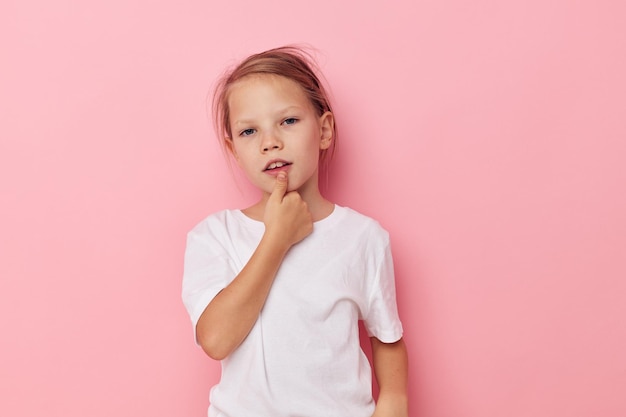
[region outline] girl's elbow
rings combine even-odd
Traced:
[[[212,359],[218,361],[225,359],[228,355],[227,353],[218,349],[214,349],[204,346],[202,346],[203,351]]]
[[[205,335],[198,334],[197,340],[200,346],[207,355],[212,359],[220,361],[227,357],[230,353],[230,351],[220,339],[220,338],[214,336],[203,334]]]

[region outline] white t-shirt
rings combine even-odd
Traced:
[[[402,335],[402,326],[397,313],[393,267],[388,234],[377,222],[348,208],[336,206],[331,215],[315,223],[312,234],[291,248],[282,262],[264,306],[250,333],[239,347],[222,361],[221,381],[211,389],[208,417],[370,417],[375,407],[371,391],[371,369],[359,343],[358,320],[362,319],[369,334],[386,343],[398,341]],[[248,217],[238,210],[226,210],[211,215],[200,223],[188,234],[183,283],[183,299],[194,327],[207,305],[242,269],[256,248],[264,232],[264,224]]]

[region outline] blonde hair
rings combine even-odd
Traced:
[[[255,74],[268,74],[285,77],[295,82],[302,88],[319,116],[327,112],[332,112],[331,104],[326,89],[321,81],[322,76],[311,54],[302,48],[294,46],[283,46],[249,56],[233,69],[227,72],[218,82],[214,92],[213,101],[213,110],[214,124],[217,135],[223,145],[228,149],[227,142],[232,141],[232,134],[230,124],[230,110],[228,104],[228,99],[230,87],[239,80],[247,76]],[[327,149],[320,151],[320,165],[327,164],[334,153],[337,136],[337,130],[335,121],[331,146]]]

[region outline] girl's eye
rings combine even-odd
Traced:
[[[291,125],[296,123],[298,120],[295,118],[288,118],[283,121],[283,124],[287,125]]]
[[[246,129],[242,131],[241,130],[240,136],[248,136],[252,135],[255,131],[256,130],[249,128],[251,129]]]

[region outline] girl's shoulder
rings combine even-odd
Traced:
[[[354,209],[348,207],[336,206],[335,210],[341,219],[339,225],[345,228],[351,229],[352,233],[357,234],[364,234],[372,238],[378,237],[388,241],[388,233],[377,220]]]
[[[242,228],[255,229],[262,229],[264,224],[248,217],[239,209],[224,209],[210,214],[194,226],[188,234],[218,234]]]
[[[191,230],[191,232],[205,229],[211,225],[217,225],[226,223],[227,219],[232,216],[232,212],[233,210],[229,209],[225,209],[210,214],[197,223]]]

